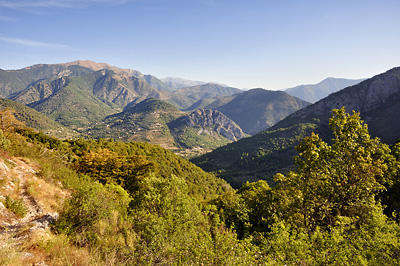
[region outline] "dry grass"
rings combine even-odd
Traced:
[[[48,229],[47,232],[36,233],[32,234],[20,245],[17,244],[9,234],[0,234],[0,265],[8,266],[31,265],[38,263],[43,262],[47,265],[61,266],[72,265],[76,266],[103,265],[115,265],[113,262],[109,263],[103,263],[98,255],[89,253],[87,249],[74,246],[69,243],[67,237],[64,235],[54,235]]]
[[[0,265],[8,266],[12,266],[27,265],[22,263],[22,251],[21,247],[17,245],[16,241],[13,239],[12,235],[7,232],[8,231],[3,231],[3,228],[1,228],[2,233],[0,235]]]
[[[13,202],[18,202],[20,199],[20,179],[16,177],[15,170],[12,168],[15,168],[15,164],[10,163],[7,159],[1,160],[0,161],[0,202],[2,202],[5,207]],[[0,214],[0,224],[3,222],[9,222],[14,219],[19,217],[11,211],[13,210],[7,210],[1,209]]]
[[[91,255],[87,249],[74,246],[69,243],[65,235],[54,235],[48,227],[46,230],[37,230],[31,231],[32,223],[26,223],[13,232],[7,230],[8,226],[0,226],[0,265],[32,265],[36,263],[43,262],[47,265],[75,265],[79,266],[88,265],[103,265],[97,255]],[[28,198],[40,207],[42,213],[59,211],[64,201],[69,195],[68,191],[62,189],[60,185],[54,184],[38,177],[37,173],[38,165],[29,159],[21,158],[12,158],[17,164],[10,163],[6,163],[0,160],[0,200],[4,201],[5,198],[20,199],[23,197]],[[16,223],[18,216],[3,208],[0,212],[0,224],[12,222]],[[36,218],[30,217],[29,220]]]
[[[44,213],[49,212],[55,212],[59,210],[62,205],[64,201],[69,195],[68,191],[64,190],[55,184],[49,183],[42,179],[35,176],[26,178],[26,188],[25,186],[26,191],[29,196],[34,198],[40,205]]]
[[[60,235],[58,236],[51,234],[53,233],[48,232],[47,234],[33,234],[28,240],[24,242],[23,246],[23,250],[33,255],[31,258],[24,259],[24,263],[28,263],[32,264],[40,262],[44,262],[48,265],[56,265],[54,266],[63,265],[94,265],[91,262],[90,257],[86,250],[83,249],[81,250],[75,247],[71,246],[65,236]]]

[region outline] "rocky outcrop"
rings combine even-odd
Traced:
[[[186,116],[181,118],[176,121],[190,127],[200,127],[202,130],[199,131],[199,135],[210,131],[206,129],[211,129],[219,134],[232,141],[236,141],[244,137],[245,135],[240,127],[232,120],[226,116],[222,113],[216,110],[204,109],[199,109]]]

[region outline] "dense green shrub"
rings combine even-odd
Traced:
[[[24,204],[22,199],[14,199],[7,195],[4,200],[4,204],[6,208],[15,214],[20,217],[24,217],[28,211],[28,209],[25,204]]]

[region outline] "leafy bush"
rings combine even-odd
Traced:
[[[15,200],[17,199],[12,199],[11,197],[7,195],[5,198],[4,203],[5,207],[15,214],[20,217],[24,217],[28,211],[28,209],[23,202],[23,200],[21,199]]]
[[[71,197],[66,203],[58,221],[55,226],[55,230],[59,233],[65,234],[69,236],[73,243],[79,246],[86,246],[97,251],[104,257],[112,255],[118,258],[122,261],[127,261],[129,256],[133,251],[133,245],[135,242],[135,233],[129,229],[133,226],[129,221],[128,216],[128,207],[130,200],[128,193],[118,185],[111,184],[103,185],[97,182],[87,179],[82,178]]]
[[[6,138],[2,130],[0,130],[0,149],[5,150],[7,150],[9,147],[11,142]]]

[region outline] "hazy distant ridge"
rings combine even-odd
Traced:
[[[309,102],[314,103],[323,98],[324,98],[330,94],[338,91],[346,87],[354,85],[359,83],[365,79],[354,79],[356,80],[351,79],[335,78],[329,77],[317,84],[304,85],[300,85],[295,87],[284,90],[289,94]]]

